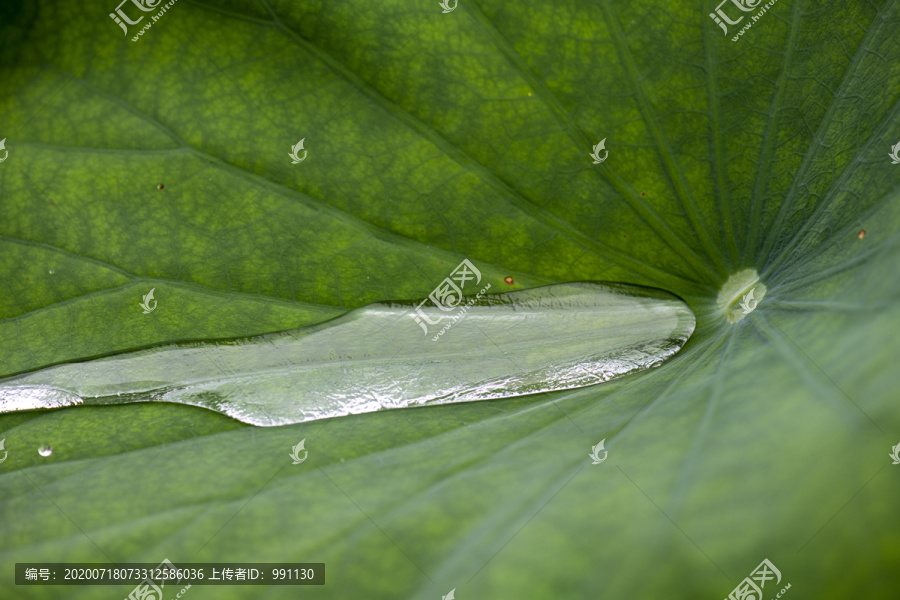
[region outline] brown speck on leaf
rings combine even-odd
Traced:
[[[164,184],[159,184],[158,187],[159,190],[163,190],[164,188]]]
[[[508,276],[504,278],[504,280],[505,282],[510,285],[514,284],[514,280],[513,277],[509,276]]]
[[[645,197],[645,193],[643,192],[641,192],[641,197]]]
[[[863,230],[860,230],[858,234],[858,239],[862,240],[865,236],[866,232],[863,228]]]

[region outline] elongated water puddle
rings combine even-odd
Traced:
[[[588,386],[659,365],[678,351],[692,334],[696,320],[685,303],[665,291],[619,284],[571,283],[464,299],[468,307],[462,318],[450,319],[461,311],[448,312],[436,306],[423,306],[418,319],[410,318],[416,308],[410,303],[372,304],[317,326],[229,342],[208,342],[170,345],[83,362],[61,365],[0,381],[0,412],[84,404],[105,404],[144,401],[177,402],[205,407],[254,425],[273,426],[391,408],[492,399]]]

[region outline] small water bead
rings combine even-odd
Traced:
[[[39,454],[42,456],[46,457],[51,455],[52,453],[52,447],[46,444],[40,446],[38,450]]]

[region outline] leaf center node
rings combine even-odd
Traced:
[[[724,284],[718,295],[717,304],[728,322],[733,324],[742,320],[755,309],[765,296],[767,289],[765,285],[760,282],[757,271],[751,268],[747,268],[732,274]]]

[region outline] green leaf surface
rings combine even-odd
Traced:
[[[697,317],[697,330],[681,352],[661,367],[593,387],[510,399],[389,411],[272,428],[251,427],[202,408],[148,403],[1,415],[0,432],[8,456],[0,465],[0,598],[125,598],[132,586],[14,586],[13,562],[297,561],[327,563],[324,587],[192,586],[184,598],[439,598],[455,588],[456,598],[724,598],[766,557],[779,569],[789,598],[894,598],[900,577],[900,470],[887,455],[900,440],[899,303],[900,168],[887,156],[900,137],[900,1],[779,0],[733,43],[711,18],[716,2],[464,0],[449,14],[436,1],[178,1],[134,43],[108,16],[117,2],[44,0],[0,4],[0,136],[9,155],[0,165],[0,377],[167,343],[248,336],[320,323],[372,302],[425,297],[464,257],[474,262],[494,288],[519,289],[569,281],[616,281],[665,289],[685,299]],[[732,324],[728,317],[746,292],[725,282],[745,268],[757,272],[766,292],[754,310]],[[596,466],[587,454],[603,439],[609,457]],[[308,157],[294,165],[287,154],[302,138]],[[159,308],[144,315],[139,302],[152,288]],[[304,438],[308,459],[295,465],[288,454]],[[607,160],[593,165],[591,150],[604,138]],[[781,589],[769,581],[766,600]]]

